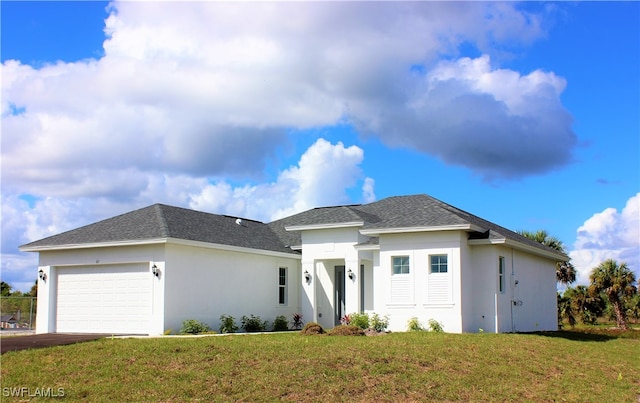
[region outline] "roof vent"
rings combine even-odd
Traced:
[[[237,218],[235,221],[236,224],[238,225],[242,225],[242,220],[241,218]]]

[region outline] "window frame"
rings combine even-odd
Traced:
[[[391,260],[392,276],[399,275],[407,275],[411,274],[411,270],[410,255],[401,255],[399,256],[392,256]],[[399,265],[396,265],[396,259],[401,259],[406,259],[406,265],[404,260],[400,261]],[[396,267],[399,267],[399,271],[396,273]],[[402,270],[406,267],[406,271]]]
[[[445,253],[441,254],[429,254],[429,274],[449,274],[448,266],[449,268],[449,261],[448,254]],[[434,258],[442,258],[443,256],[445,259],[444,264],[439,260],[435,263],[438,269],[437,271],[434,271]],[[444,272],[442,269],[443,265],[444,267]]]
[[[278,306],[286,306],[288,303],[288,267],[278,267]]]

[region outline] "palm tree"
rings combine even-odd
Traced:
[[[589,324],[596,323],[597,317],[601,315],[604,309],[603,306],[604,302],[599,295],[595,296],[591,296],[587,287],[579,284],[576,288],[568,287],[561,296],[568,299],[575,315],[579,318],[582,323]]]
[[[593,269],[590,275],[591,284],[589,287],[589,293],[594,297],[602,292],[607,296],[611,304],[615,314],[618,327],[625,330],[629,328],[627,322],[626,313],[623,303],[624,296],[633,296],[636,292],[635,281],[636,283],[635,275],[627,266],[624,262],[619,264],[613,259],[608,259]]]
[[[535,232],[525,231],[527,230],[522,230],[517,233],[523,236],[553,249],[561,253],[566,254],[562,241],[555,237],[551,236],[544,230],[539,230]],[[576,269],[569,260],[567,261],[560,261],[556,263],[556,281],[565,284],[569,284],[576,281]]]

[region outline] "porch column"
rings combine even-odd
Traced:
[[[360,283],[359,278],[360,274],[359,263],[359,259],[345,259],[345,310],[347,314],[356,313],[360,311],[359,307],[360,295]]]
[[[317,280],[317,274],[315,270],[315,264],[314,260],[306,260],[302,259],[301,265],[302,275],[300,276],[301,280],[301,299],[300,303],[301,307],[301,312],[303,316],[303,320],[305,323],[312,322],[317,322],[317,314],[315,290],[315,283]],[[307,274],[310,277],[308,282],[306,278]]]

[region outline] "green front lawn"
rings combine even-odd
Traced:
[[[376,337],[305,336],[295,333],[192,338],[171,337],[148,339],[106,339],[73,345],[3,354],[1,361],[3,402],[10,400],[7,388],[27,388],[31,394],[39,388],[63,388],[65,401],[118,401],[269,401],[280,400],[303,401],[522,401],[637,402],[640,398],[640,331],[633,331],[625,335],[600,333],[556,332],[541,334],[469,334],[397,333]]]

